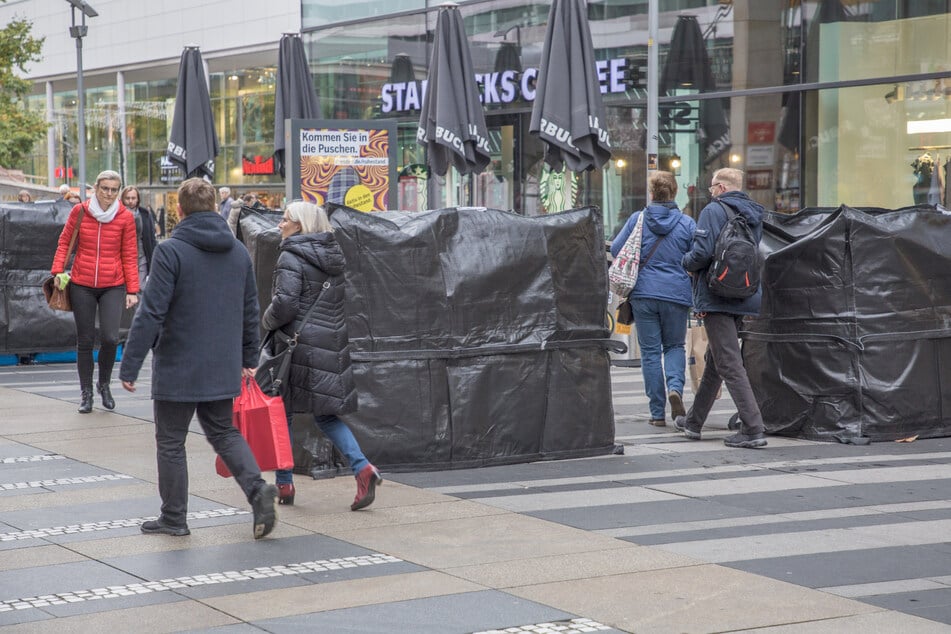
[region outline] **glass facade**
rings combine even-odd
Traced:
[[[176,188],[183,174],[164,158],[173,114],[177,85],[177,77],[130,82],[128,75],[124,84],[124,100],[120,107],[118,84],[86,89],[86,179],[91,182],[101,170],[111,169],[123,174],[128,182],[141,186],[148,203],[158,207],[166,204],[165,193]],[[215,183],[239,188],[241,194],[253,190],[265,204],[277,207],[282,203],[284,184],[279,175],[245,175],[242,163],[257,163],[268,160],[273,155],[275,66],[261,66],[209,74],[209,91],[221,150],[216,162]],[[54,135],[54,181],[78,186],[76,90],[54,93],[52,115]],[[34,154],[17,167],[31,174],[48,177],[46,138],[37,143]],[[26,99],[27,107],[40,112],[46,112],[46,96],[34,94]]]
[[[678,201],[684,210],[696,212],[705,204],[710,176],[718,167],[733,166],[746,170],[749,194],[771,209],[791,212],[806,206],[873,206],[895,208],[921,202],[922,166],[931,161],[946,173],[951,141],[951,12],[946,1],[859,0],[659,0],[660,112],[658,125],[659,167],[676,173],[680,187]],[[607,232],[646,202],[647,0],[589,0],[588,12],[613,147],[613,158],[603,170],[581,174],[551,174],[542,161],[543,147],[528,131],[533,95],[533,74],[539,63],[550,2],[532,0],[489,0],[460,3],[493,147],[493,163],[482,175],[460,178],[457,173],[428,184],[424,153],[414,138],[438,4],[414,12],[393,6],[392,15],[369,19],[370,13],[347,13],[345,24],[323,26],[330,21],[314,20],[304,39],[326,118],[395,118],[400,127],[400,208],[410,210],[457,204],[485,205],[533,215],[560,208],[557,193],[569,196],[573,205],[596,204],[604,210]],[[695,19],[705,58],[687,58],[690,47],[677,23]],[[947,189],[938,178],[938,191],[947,205]]]
[[[808,206],[850,205],[895,208],[919,202],[948,201],[947,172],[951,138],[951,10],[945,0],[659,0],[659,71],[658,166],[678,175],[680,207],[694,213],[705,204],[711,172],[721,166],[745,169],[749,193],[771,210],[792,211]],[[551,0],[475,0],[460,3],[489,128],[492,163],[480,176],[429,177],[424,150],[416,143],[416,129],[439,3],[429,0],[369,0],[347,4],[301,0],[304,39],[324,119],[395,119],[398,123],[399,208],[413,211],[455,204],[485,205],[533,215],[591,203],[603,208],[608,233],[646,201],[648,0],[588,0],[588,12],[613,150],[612,160],[601,170],[579,174],[550,172],[543,162],[544,147],[527,131]],[[119,82],[87,88],[87,180],[103,169],[116,169],[147,191],[172,191],[182,175],[163,160],[175,98],[175,72],[128,71],[120,100]],[[278,175],[246,175],[242,166],[266,161],[272,155],[275,67],[267,63],[211,74],[209,87],[221,145],[215,181],[262,194],[272,206],[279,205],[284,186]],[[55,182],[78,183],[66,175],[76,164],[76,93],[55,92],[52,109]],[[47,177],[47,139],[42,139],[32,156],[15,168]],[[46,112],[46,95],[37,93],[25,100],[28,108]],[[689,50],[706,52],[695,60]],[[690,29],[696,42],[684,41]]]

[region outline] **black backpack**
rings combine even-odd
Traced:
[[[715,244],[714,258],[707,272],[707,283],[712,293],[725,298],[743,299],[753,296],[759,288],[763,263],[763,258],[753,232],[743,215],[738,213],[727,205],[721,203],[728,215],[728,220],[717,237]]]

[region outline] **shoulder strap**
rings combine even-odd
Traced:
[[[69,243],[64,262],[64,266],[67,264],[77,242],[82,219],[85,214],[85,209],[80,205],[80,210],[74,230]]]
[[[301,321],[301,326],[294,334],[293,341],[296,345],[303,327],[315,309],[318,302],[324,290],[328,289],[331,284],[329,274],[323,282],[317,296],[311,306],[305,314]]]

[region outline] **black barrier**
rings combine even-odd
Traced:
[[[390,469],[459,468],[542,459],[608,454],[614,447],[614,425],[608,350],[623,345],[609,339],[604,310],[607,290],[600,212],[594,207],[532,218],[484,208],[455,208],[419,213],[389,212],[370,214],[333,206],[331,219],[347,260],[347,301],[348,323],[360,409],[346,418],[375,462]]]
[[[951,226],[951,215],[923,205],[896,210],[841,208],[835,209],[806,209],[794,215],[766,214],[763,243],[771,245],[763,277],[763,302],[760,317],[749,321],[743,336],[745,361],[768,433],[839,442],[888,441],[917,435],[921,438],[951,436],[951,396],[943,387],[951,377]]]

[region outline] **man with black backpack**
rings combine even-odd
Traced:
[[[764,424],[743,363],[738,337],[745,315],[758,315],[761,301],[760,278],[763,261],[758,249],[762,234],[762,220],[764,208],[742,191],[743,171],[731,168],[721,168],[714,173],[710,189],[712,200],[701,212],[691,247],[682,260],[683,266],[692,275],[694,312],[702,319],[708,338],[704,372],[692,405],[686,416],[677,417],[673,423],[688,439],[699,440],[704,423],[724,382],[739,412],[740,426],[739,432],[724,439],[725,446],[740,448],[761,448],[767,445]]]

